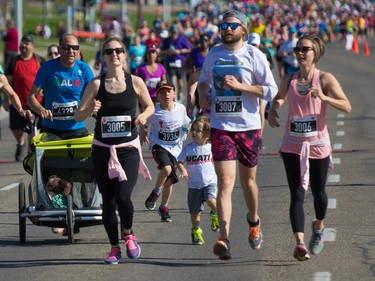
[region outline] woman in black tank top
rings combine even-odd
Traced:
[[[145,124],[147,120],[154,112],[154,106],[145,84],[141,78],[125,72],[123,65],[125,64],[127,55],[123,43],[117,38],[110,38],[103,43],[102,54],[107,66],[107,72],[91,81],[86,88],[79,107],[75,114],[75,121],[83,120],[95,113],[97,117],[94,132],[94,139],[92,149],[92,157],[98,186],[103,198],[103,205],[102,220],[112,248],[103,262],[110,264],[117,264],[122,258],[118,232],[117,210],[124,229],[121,235],[124,239],[127,257],[134,259],[139,257],[141,250],[138,244],[137,239],[132,229],[134,212],[131,195],[138,178],[139,165],[145,177],[149,177],[148,170],[143,161],[138,134],[137,126]],[[136,110],[139,102],[144,111],[136,117]]]

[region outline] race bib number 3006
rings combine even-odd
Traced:
[[[103,116],[101,119],[102,138],[117,137],[127,137],[131,136],[131,117],[129,116]]]
[[[309,137],[316,136],[318,135],[317,128],[317,117],[315,116],[309,116],[305,117],[292,117],[290,120],[290,134],[291,136],[302,137]]]

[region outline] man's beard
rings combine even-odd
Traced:
[[[230,44],[237,43],[242,40],[243,35],[244,34],[240,33],[239,34],[234,32],[231,37],[222,36],[222,41],[226,44]]]

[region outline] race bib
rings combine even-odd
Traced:
[[[162,143],[167,144],[173,144],[177,143],[180,138],[180,131],[178,128],[177,130],[175,129],[162,128],[158,130],[158,138]]]
[[[52,103],[52,107],[53,119],[56,120],[70,120],[74,119],[74,112],[78,107],[78,102],[76,101],[72,101],[74,102],[62,103],[58,103],[54,102]]]
[[[317,116],[298,117],[294,117],[292,116],[290,120],[290,134],[291,136],[300,137],[311,137],[316,136],[318,135],[317,128]]]
[[[180,60],[175,60],[177,61],[170,62],[169,65],[171,67],[181,68],[182,66],[182,61]]]
[[[123,116],[103,116],[101,119],[101,126],[102,138],[119,137],[127,137],[131,136],[131,117],[127,115]]]
[[[214,115],[217,116],[233,117],[237,117],[242,115],[242,105],[243,103],[242,96],[216,96],[215,99],[215,110]]]

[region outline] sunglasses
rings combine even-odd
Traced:
[[[223,30],[227,30],[229,26],[233,31],[236,30],[240,25],[240,23],[232,22],[230,23],[221,23],[220,25],[220,29]]]
[[[294,53],[297,54],[301,52],[304,54],[305,54],[311,50],[313,50],[313,48],[309,46],[305,46],[301,47],[294,47],[293,50]]]
[[[104,52],[106,55],[110,55],[114,53],[112,52],[114,52],[118,55],[125,52],[126,51],[122,48],[107,48],[109,49],[105,49]]]
[[[56,56],[60,53],[56,52],[50,52],[49,51],[48,56]]]
[[[80,46],[78,45],[72,45],[66,44],[62,44],[61,47],[63,50],[68,51],[71,49],[74,49],[72,50],[76,51],[80,49]]]

